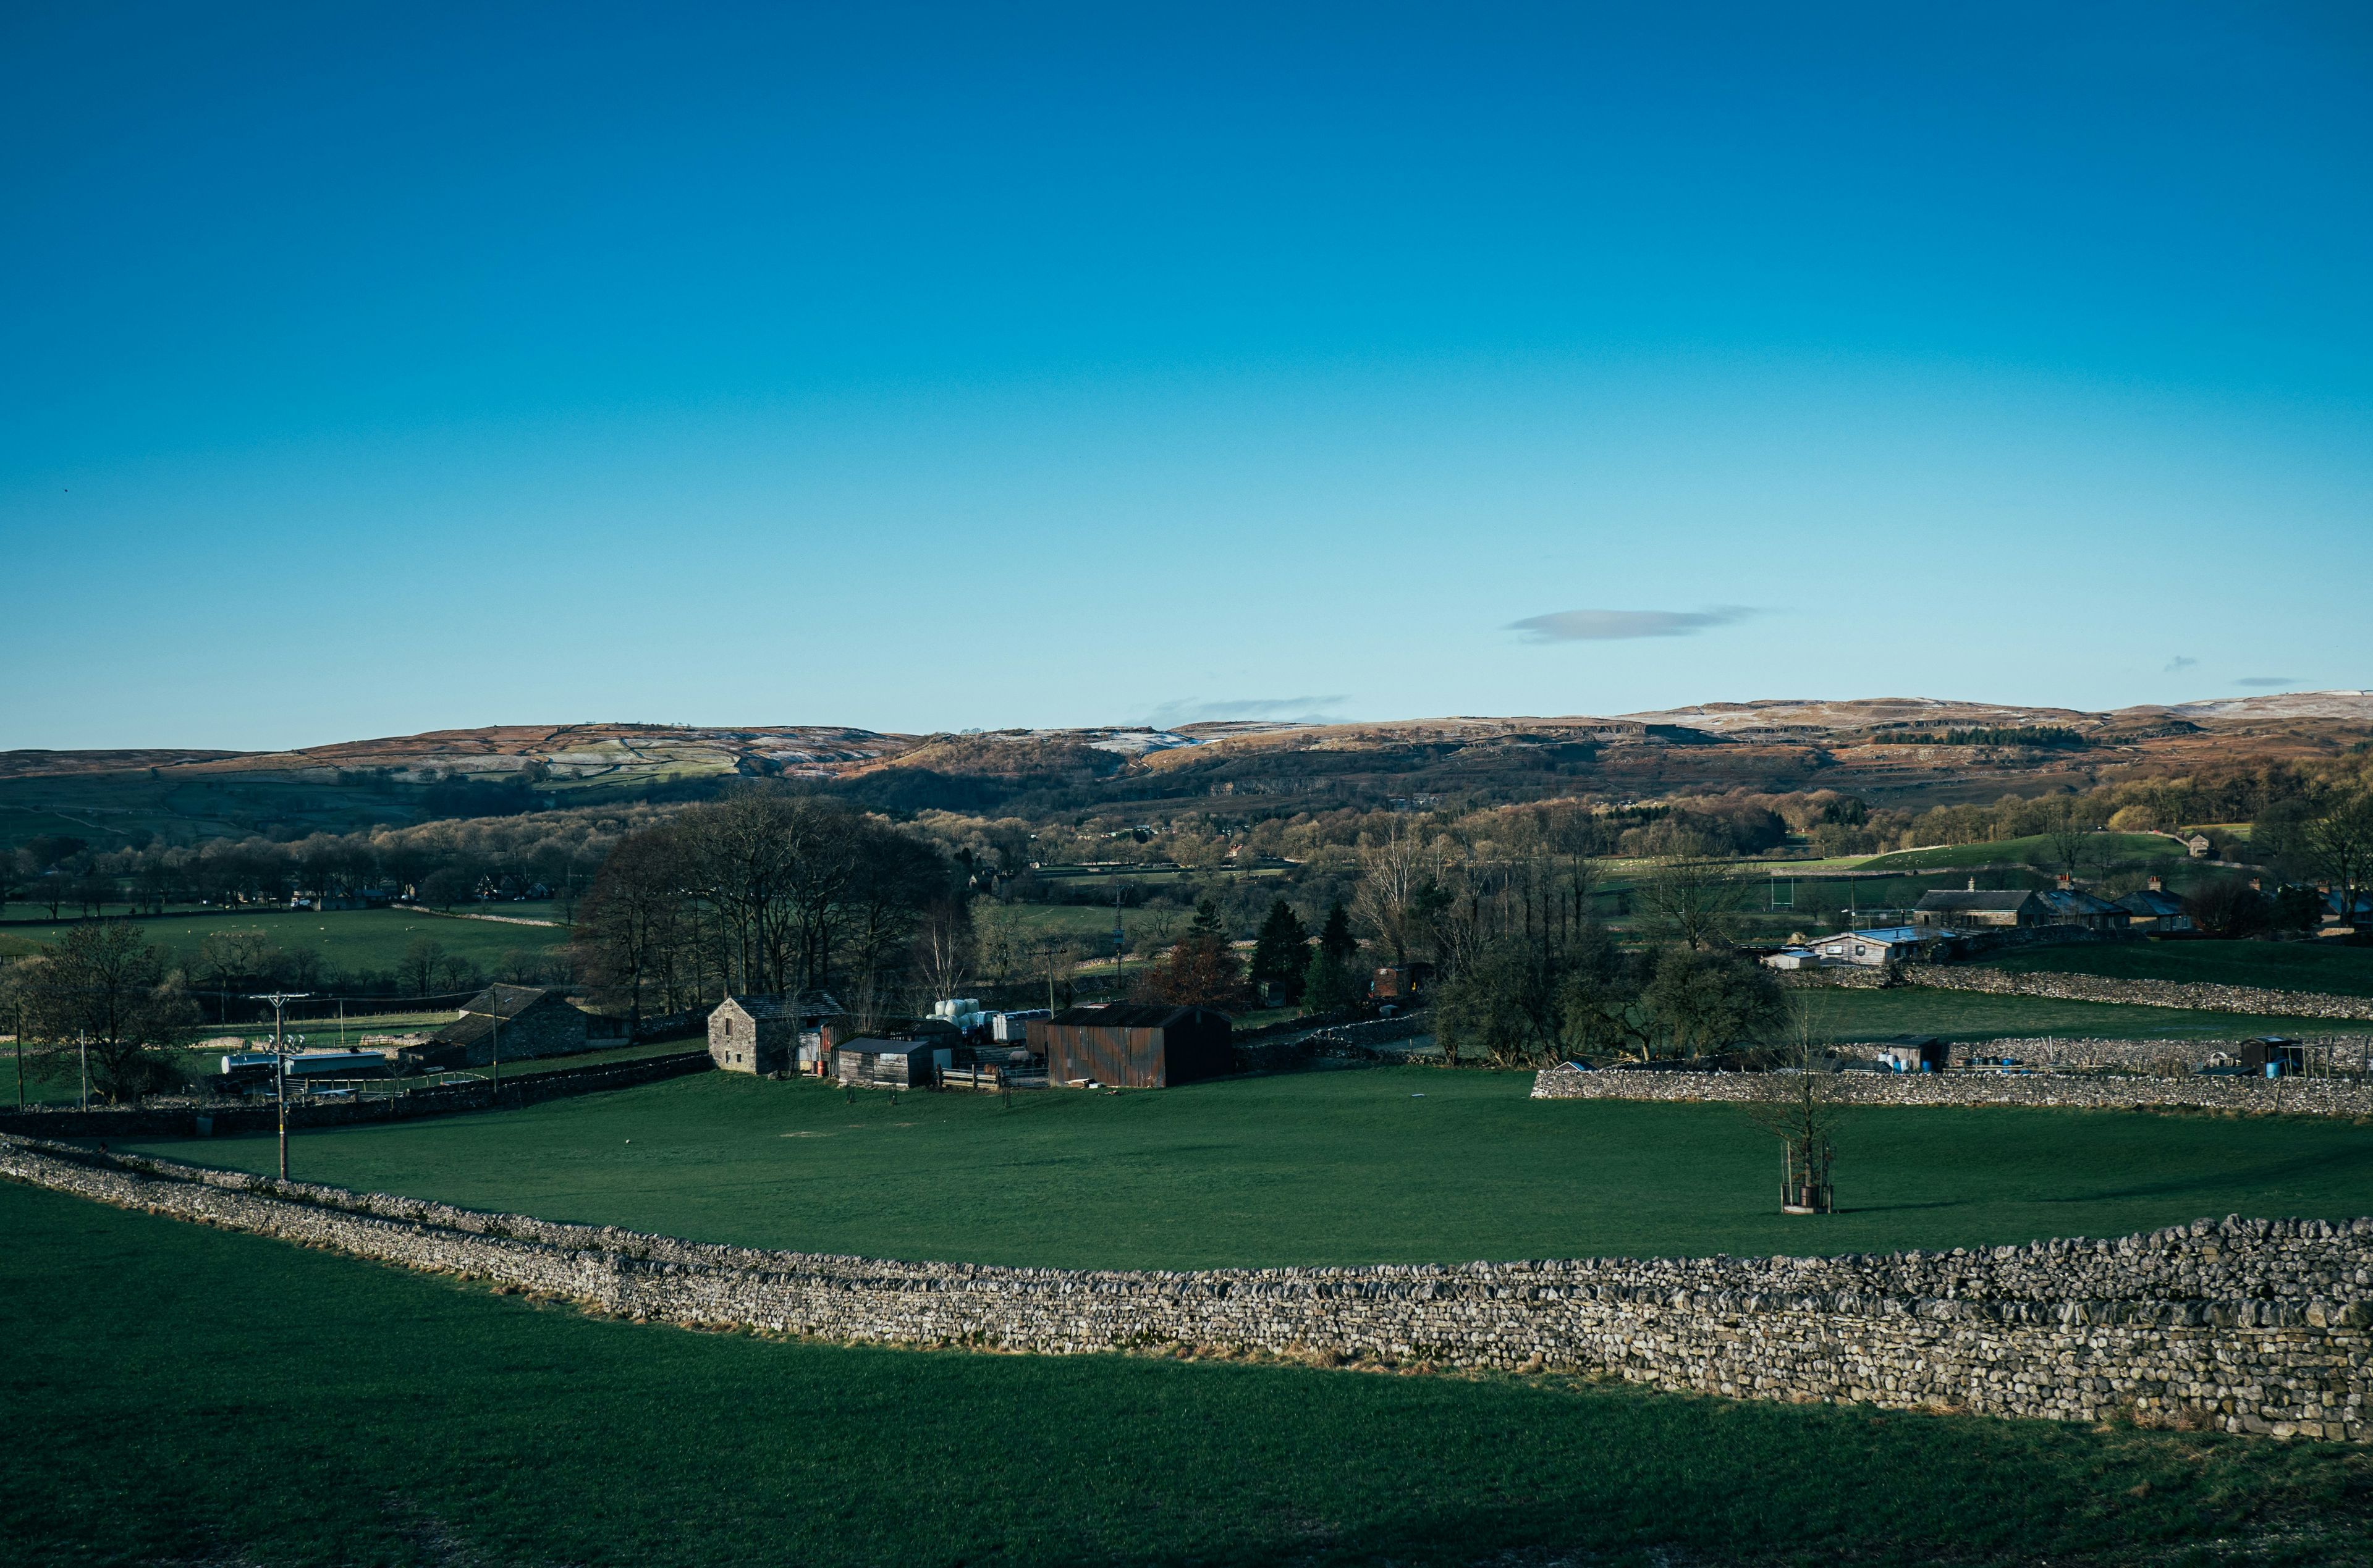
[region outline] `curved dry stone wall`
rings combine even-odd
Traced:
[[[2060,1073],[2008,1074],[1983,1073],[1913,1074],[1849,1072],[1832,1078],[1832,1093],[1842,1103],[1893,1106],[2002,1106],[2093,1109],[2180,1108],[2243,1112],[2339,1116],[2373,1116],[2373,1084],[2354,1080],[2298,1077],[2272,1080],[2238,1076],[2091,1076]],[[1561,1065],[1537,1073],[1531,1098],[1680,1101],[1753,1101],[1766,1098],[1787,1079],[1766,1074],[1622,1070],[1577,1071]]]
[[[1960,1065],[2008,1057],[2027,1066],[2066,1070],[2093,1069],[2189,1074],[2208,1064],[2236,1062],[2239,1042],[2231,1040],[2130,1039],[2045,1036],[2041,1037],[1998,1037],[1948,1044],[1952,1063]],[[2314,1071],[2360,1074],[2373,1064],[2373,1037],[2362,1035],[2306,1036],[2302,1040]],[[1832,1049],[1840,1055],[1875,1061],[1883,1042],[1866,1041],[1844,1043]]]
[[[2109,1241],[2056,1241],[1987,1249],[1806,1259],[1601,1260],[1472,1265],[1151,1272],[1090,1272],[893,1261],[727,1248],[144,1160],[100,1157],[64,1145],[0,1141],[0,1175],[117,1205],[565,1297],[630,1318],[878,1342],[974,1344],[1056,1353],[1213,1344],[1326,1362],[1373,1355],[1450,1365],[1589,1370],[1672,1390],[1794,1401],[1840,1400],[2085,1421],[2125,1413],[2143,1423],[2360,1441],[2373,1435],[2367,1398],[2373,1360],[2373,1222],[2225,1220]]]
[[[2204,983],[2111,978],[2077,973],[2050,972],[2013,973],[1987,967],[1911,964],[1903,966],[1902,979],[1914,985],[1958,991],[2293,1017],[2373,1019],[2373,998]]]

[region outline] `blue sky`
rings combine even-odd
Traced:
[[[16,7],[0,19],[6,225],[0,319],[0,746],[288,745],[480,724],[613,719],[941,728],[1252,715],[1612,713],[1700,700],[1915,694],[2097,706],[2373,682],[2373,21],[2357,6],[1806,6],[454,7]]]

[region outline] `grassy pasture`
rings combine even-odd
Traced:
[[[885,1564],[1462,1563],[1580,1558],[1607,1564],[1885,1562],[2344,1562],[2373,1553],[2373,1478],[2363,1456],[2331,1446],[1670,1397],[1570,1379],[1402,1376],[1117,1356],[1035,1357],[842,1347],[603,1321],[450,1282],[2,1184],[0,1422],[40,1445],[0,1493],[0,1532],[14,1561],[89,1568],[153,1563],[656,1565],[787,1562]]]
[[[1993,865],[2025,865],[2054,870],[2060,868],[2057,848],[2048,836],[2035,836],[1895,852],[1862,862],[1860,868],[1916,870],[1971,867]],[[2187,861],[2189,852],[2177,841],[2154,834],[2098,832],[2086,835],[2085,864]]]
[[[2373,947],[2348,947],[2327,942],[2268,942],[2204,940],[2068,947],[2015,953],[1984,961],[2011,972],[2075,972],[2116,978],[2203,982],[2373,997]],[[2326,1022],[2325,1028],[2347,1027]]]
[[[414,910],[388,909],[321,912],[265,910],[221,914],[173,914],[139,918],[134,922],[146,938],[180,960],[193,959],[206,936],[221,933],[260,931],[272,945],[289,951],[310,946],[334,969],[392,970],[414,940],[424,937],[491,970],[514,948],[540,952],[566,946],[569,933],[564,925],[520,925],[483,920],[445,917]],[[0,958],[27,955],[59,937],[73,923],[16,924],[0,930]],[[529,918],[557,920],[548,903],[501,906]]]
[[[1840,1214],[1810,1221],[1776,1214],[1779,1145],[1736,1106],[1529,1100],[1530,1075],[1409,1067],[1252,1077],[1119,1096],[1053,1090],[1014,1098],[865,1091],[716,1074],[508,1112],[302,1134],[292,1165],[305,1179],[731,1243],[905,1258],[1078,1267],[1160,1267],[1456,1261],[1567,1256],[1848,1251],[1998,1244],[2053,1236],[2111,1236],[2224,1213],[2344,1217],[2373,1210],[2373,1127],[2335,1121],[2005,1109],[1857,1109],[1840,1133]],[[269,1139],[147,1142],[153,1153],[260,1171],[275,1157]]]

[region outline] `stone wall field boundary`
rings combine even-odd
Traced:
[[[2122,1413],[2155,1423],[2357,1441],[2373,1436],[2373,1222],[2225,1220],[2109,1241],[2056,1241],[1987,1249],[1827,1258],[1634,1260],[1183,1272],[1076,1271],[895,1261],[724,1248],[604,1227],[573,1225],[10,1139],[0,1141],[0,1176],[123,1207],[547,1294],[634,1318],[884,1342],[961,1343],[1059,1354],[1202,1343],[1326,1361],[1374,1355],[1457,1366],[1582,1369],[1666,1389],[1758,1399],[1963,1410],[1990,1415],[2096,1420]]]
[[[2373,1084],[2352,1080],[2297,1077],[2274,1081],[2242,1076],[2095,1076],[2059,1073],[2004,1074],[1975,1072],[1924,1074],[1855,1072],[1838,1074],[1829,1081],[1837,1100],[1856,1105],[1955,1107],[1998,1106],[2111,1109],[2159,1108],[2326,1116],[2373,1116]],[[1777,1079],[1769,1074],[1606,1070],[1579,1071],[1561,1066],[1537,1073],[1531,1098],[1678,1101],[1752,1101],[1767,1098]]]
[[[1902,980],[1913,985],[1966,992],[2290,1017],[2373,1019],[2373,998],[2206,983],[2114,978],[2071,972],[2011,972],[1987,967],[1911,964],[1902,967]]]
[[[505,1078],[498,1087],[489,1080],[338,1101],[292,1100],[288,1113],[292,1130],[348,1126],[523,1107],[553,1099],[633,1087],[712,1070],[715,1064],[706,1049],[580,1067],[526,1073]],[[0,1133],[51,1139],[216,1136],[272,1131],[277,1124],[277,1108],[267,1098],[244,1100],[193,1100],[83,1110],[66,1105],[0,1111]]]
[[[2215,1061],[2233,1062],[2239,1042],[2232,1040],[2165,1038],[2110,1039],[2096,1037],[2035,1036],[1990,1038],[1948,1043],[1951,1061],[1958,1065],[2008,1057],[2028,1067],[2191,1073]],[[2373,1061],[2373,1039],[2363,1035],[2302,1036],[2309,1063],[2318,1074],[2357,1073]],[[1884,1041],[1852,1041],[1831,1048],[1838,1055],[1875,1060]]]

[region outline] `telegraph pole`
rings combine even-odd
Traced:
[[[1122,890],[1116,882],[1115,892],[1115,923],[1113,934],[1115,947],[1114,957],[1115,968],[1115,993],[1116,997],[1121,993],[1122,969],[1126,937],[1121,915],[1122,904]]]
[[[283,993],[251,994],[247,999],[267,1002],[273,1005],[275,1014],[275,1098],[277,1106],[278,1166],[279,1179],[284,1181],[288,1179],[287,1119],[284,1011],[286,1003],[306,997],[311,993]]]

